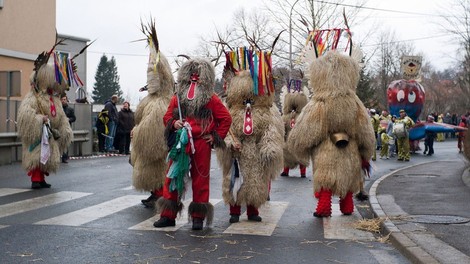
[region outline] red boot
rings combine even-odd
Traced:
[[[322,188],[318,193],[318,201],[316,211],[314,214],[315,217],[330,217],[332,212],[331,205],[331,200],[332,194],[331,190],[325,189]]]
[[[354,207],[352,195],[353,195],[352,192],[348,192],[345,197],[340,199],[339,203],[340,207],[340,211],[345,215],[351,215],[353,212],[354,211]]]

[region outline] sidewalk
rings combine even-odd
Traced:
[[[462,155],[462,160],[444,161],[435,161],[409,166],[392,172],[375,181],[369,190],[371,207],[375,215],[385,219],[383,226],[384,234],[390,234],[390,241],[398,250],[414,263],[470,263],[470,186],[470,172],[466,169],[467,165]]]

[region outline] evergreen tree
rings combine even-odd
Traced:
[[[365,67],[362,67],[361,71],[360,72],[360,79],[357,87],[356,92],[357,95],[364,104],[366,107],[373,108],[377,108],[375,97],[374,91],[371,84],[371,78],[370,73],[366,71]]]
[[[116,94],[119,97],[120,101],[123,101],[122,95],[123,93],[120,87],[119,80],[116,63],[113,56],[109,61],[106,55],[103,55],[100,60],[95,76],[95,83],[93,87],[92,96],[94,103],[104,104],[106,100],[110,99],[112,95]]]

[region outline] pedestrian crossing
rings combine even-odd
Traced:
[[[181,212],[181,216],[179,216],[176,220],[175,226],[173,227],[157,228],[153,227],[153,223],[159,219],[159,216],[153,217],[146,220],[136,225],[129,228],[131,230],[150,230],[155,231],[172,232],[176,231],[186,224],[188,223],[188,211],[184,209]],[[220,199],[210,199],[210,203],[214,206],[215,206],[221,201],[223,200]],[[189,205],[191,201],[189,200],[184,200],[183,203],[183,208],[188,208]]]
[[[259,208],[259,213],[263,220],[262,222],[255,222],[249,221],[248,222],[246,212],[240,216],[240,222],[231,225],[222,233],[231,234],[258,235],[263,236],[271,236],[276,226],[286,209],[289,203],[285,202],[276,202],[272,201]]]
[[[15,202],[3,205],[0,206],[0,218],[39,209],[49,206],[66,202],[74,200],[92,194],[90,193],[75,192],[65,191],[56,193],[50,194],[43,196]]]
[[[82,227],[106,217],[111,217],[126,209],[142,207],[146,211],[140,203],[140,199],[145,199],[148,195],[124,195],[113,199],[93,205],[89,205],[77,210],[63,214],[57,215],[32,223],[34,225]],[[223,221],[228,225],[222,232],[224,234],[232,234],[258,236],[271,236],[289,207],[289,202],[279,201],[270,201],[258,209],[263,219],[262,222],[247,221],[246,211],[240,217],[240,223],[228,224],[225,213]],[[0,205],[0,230],[9,226],[1,221],[5,217],[36,210],[73,201],[75,205],[79,204],[81,198],[96,195],[92,193],[67,191],[53,193]],[[333,204],[333,216],[329,218],[323,218],[324,239],[365,240],[373,240],[373,235],[367,232],[354,229],[350,223],[362,218],[357,211],[351,216],[342,216],[338,204]],[[154,228],[153,224],[160,216],[152,214],[152,217],[143,220],[136,216],[134,225],[120,227],[124,229],[139,231],[162,232],[175,232],[188,225],[188,218],[187,209],[191,201],[188,199],[183,201],[184,209],[176,220],[175,227]],[[0,188],[0,197],[30,192],[31,189]],[[210,202],[216,207],[226,207],[221,199],[211,199]]]
[[[76,226],[80,226],[114,213],[118,212],[132,206],[136,205],[136,201],[147,198],[145,196],[133,195],[127,195],[103,203],[65,214],[45,220],[34,223],[40,225],[55,225]]]

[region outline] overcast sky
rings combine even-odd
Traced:
[[[146,83],[146,68],[148,57],[148,51],[144,42],[131,42],[143,37],[140,28],[140,20],[147,22],[150,16],[155,18],[160,47],[161,51],[171,60],[178,54],[190,54],[198,44],[201,35],[207,35],[214,31],[216,27],[222,29],[231,24],[234,11],[242,7],[248,11],[253,10],[262,4],[262,0],[98,0],[57,0],[57,28],[59,33],[85,38],[92,40],[97,39],[95,43],[88,48],[87,65],[87,89],[90,95],[94,82],[94,76],[101,56],[105,54],[116,59],[121,88],[125,95],[129,96],[134,106],[145,94],[136,91]],[[357,32],[362,28],[366,28],[374,23],[378,23],[384,28],[388,28],[396,32],[397,40],[412,40],[418,52],[424,53],[427,59],[431,61],[436,68],[442,69],[452,64],[457,47],[450,44],[449,38],[444,35],[433,22],[438,21],[437,17],[422,14],[438,14],[439,7],[451,0],[396,0],[392,1],[376,0],[369,0],[365,7],[410,12],[410,14],[367,10],[358,15],[368,17],[369,22],[352,29]],[[366,44],[372,45],[377,42],[370,36],[371,42]],[[345,2],[354,4],[355,0]]]

